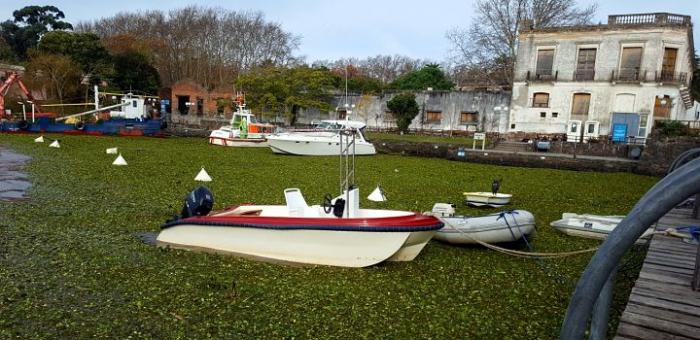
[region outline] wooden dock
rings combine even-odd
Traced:
[[[615,339],[700,339],[700,291],[694,291],[691,286],[696,268],[698,246],[683,242],[680,238],[663,235],[654,235],[639,275],[620,320]],[[658,222],[656,229],[662,231],[668,228],[693,225],[700,226],[700,220],[692,218],[693,214],[692,209],[682,209],[678,208],[671,211]]]

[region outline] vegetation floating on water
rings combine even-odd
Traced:
[[[185,194],[197,185],[193,179],[203,165],[215,180],[207,185],[215,194],[216,209],[243,202],[283,204],[283,188],[299,187],[309,203],[320,202],[324,194],[338,192],[338,157],[301,157],[273,155],[268,149],[210,147],[203,138],[170,138],[166,139],[60,136],[61,149],[33,142],[32,135],[0,135],[0,144],[33,157],[27,169],[33,182],[30,201],[0,204],[0,338],[88,337],[225,338],[240,337],[439,338],[556,338],[574,284],[590,257],[586,255],[544,262],[509,257],[477,247],[457,247],[431,241],[414,262],[388,263],[368,268],[296,267],[251,261],[235,257],[158,249],[141,243],[136,235],[142,232],[157,232],[160,224],[180,210]],[[624,173],[600,173],[490,166],[425,158],[379,155],[357,158],[357,181],[363,193],[362,206],[427,211],[434,202],[457,202],[461,214],[486,214],[494,210],[466,208],[461,202],[463,191],[488,190],[494,177],[503,177],[501,191],[515,195],[511,207],[529,210],[536,216],[538,234],[533,243],[535,250],[545,252],[569,251],[594,246],[599,242],[565,236],[548,226],[565,211],[606,215],[626,213],[657,179]],[[637,274],[643,253],[638,249],[629,258],[617,286],[614,305],[617,320]],[[380,182],[390,200],[378,204],[363,198]],[[105,149],[117,146],[130,165],[123,167],[112,166],[113,156],[105,154]]]

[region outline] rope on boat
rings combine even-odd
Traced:
[[[596,251],[598,247],[574,251],[553,253],[519,251],[501,247],[476,239],[458,228],[448,223],[449,227],[455,230],[464,236],[477,243],[489,249],[509,255],[517,257],[541,259],[551,259],[572,256]],[[509,211],[501,213],[501,217],[503,217],[509,229],[512,228],[505,217],[506,213],[513,214]],[[523,238],[526,238],[516,221],[516,225]],[[510,234],[513,234],[512,229]]]

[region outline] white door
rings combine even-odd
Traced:
[[[581,142],[581,130],[582,132],[581,126],[582,122],[579,120],[570,120],[567,124],[567,141],[572,142]]]
[[[597,139],[599,136],[599,129],[600,123],[597,121],[586,121],[584,125],[584,132],[583,130],[584,140],[586,142],[591,139]]]

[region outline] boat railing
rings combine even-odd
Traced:
[[[560,339],[582,339],[586,331],[586,327],[590,319],[590,339],[606,339],[606,334],[614,281],[621,258],[635,243],[644,232],[672,209],[693,195],[700,194],[700,148],[682,154],[672,163],[668,174],[645,194],[637,203],[628,214],[608,236],[589,262],[578,282],[569,304],[560,333]]]

